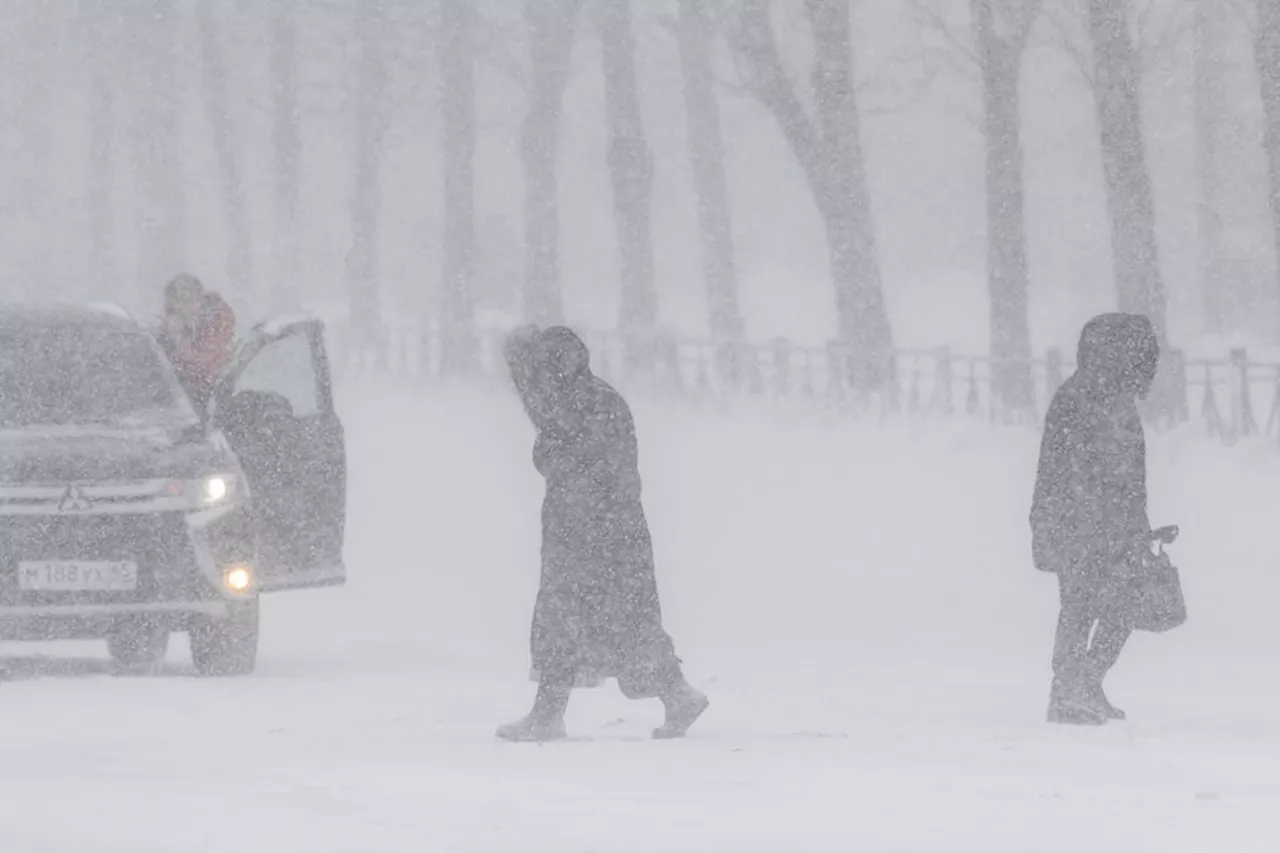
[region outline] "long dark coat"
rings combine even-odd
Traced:
[[[1033,558],[1037,569],[1063,574],[1091,586],[1103,585],[1116,571],[1133,564],[1137,551],[1149,541],[1150,527],[1147,511],[1145,436],[1135,399],[1146,394],[1153,380],[1160,350],[1149,320],[1139,314],[1102,314],[1087,323],[1080,339],[1077,370],[1056,392],[1046,416],[1030,519],[1033,537]]]
[[[637,443],[633,417],[623,398],[607,383],[592,374],[584,362],[568,372],[548,366],[543,337],[532,342],[534,367],[517,383],[537,432],[533,455],[535,467],[547,482],[542,511],[541,576],[531,631],[531,652],[535,678],[549,671],[582,687],[597,684],[606,677],[616,677],[629,696],[654,695],[677,664],[671,639],[663,628],[650,534],[642,505]]]

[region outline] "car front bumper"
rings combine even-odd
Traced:
[[[227,617],[242,602],[257,598],[256,585],[236,591],[227,584],[226,573],[233,566],[248,569],[251,578],[256,564],[256,543],[250,505],[244,502],[196,511],[174,504],[152,506],[150,512],[60,514],[0,513],[0,639],[62,639],[103,636],[120,622],[142,619],[184,631],[194,619]],[[121,592],[89,591],[35,591],[20,588],[17,565],[23,560],[52,560],[129,560],[138,564],[137,588]]]
[[[11,606],[0,608],[0,641],[43,641],[104,638],[120,625],[141,621],[176,632],[187,631],[197,621],[203,619],[223,619],[232,615],[235,607],[234,601],[196,601],[105,605]]]

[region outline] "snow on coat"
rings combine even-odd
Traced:
[[[1150,533],[1147,504],[1145,436],[1135,399],[1146,395],[1154,379],[1160,347],[1149,320],[1141,315],[1113,313],[1097,316],[1084,326],[1079,344],[1077,370],[1056,392],[1046,415],[1030,519],[1035,567],[1043,571],[1109,575],[1117,566],[1129,564]]]
[[[507,354],[515,379],[537,431],[533,462],[547,482],[542,511],[541,576],[531,631],[531,651],[535,675],[552,670],[580,685],[599,683],[602,678],[615,677],[630,695],[655,695],[663,675],[676,661],[671,637],[663,630],[650,533],[642,506],[637,442],[633,417],[622,396],[588,369],[585,346],[565,328],[552,328]]]

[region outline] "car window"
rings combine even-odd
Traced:
[[[315,371],[310,340],[306,335],[295,333],[279,339],[262,348],[242,370],[234,385],[235,392],[250,391],[273,393],[283,397],[290,403],[294,417],[308,417],[320,413],[320,399],[318,378]]]
[[[140,419],[149,420],[156,416],[193,417],[192,412],[160,350],[144,332],[72,323],[60,324],[15,324],[0,328],[0,426],[121,424]]]

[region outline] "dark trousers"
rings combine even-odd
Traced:
[[[1061,609],[1058,621],[1052,663],[1055,679],[1065,685],[1100,683],[1116,662],[1131,632],[1118,618],[1105,581],[1099,581],[1097,573],[1063,572],[1059,574]]]

